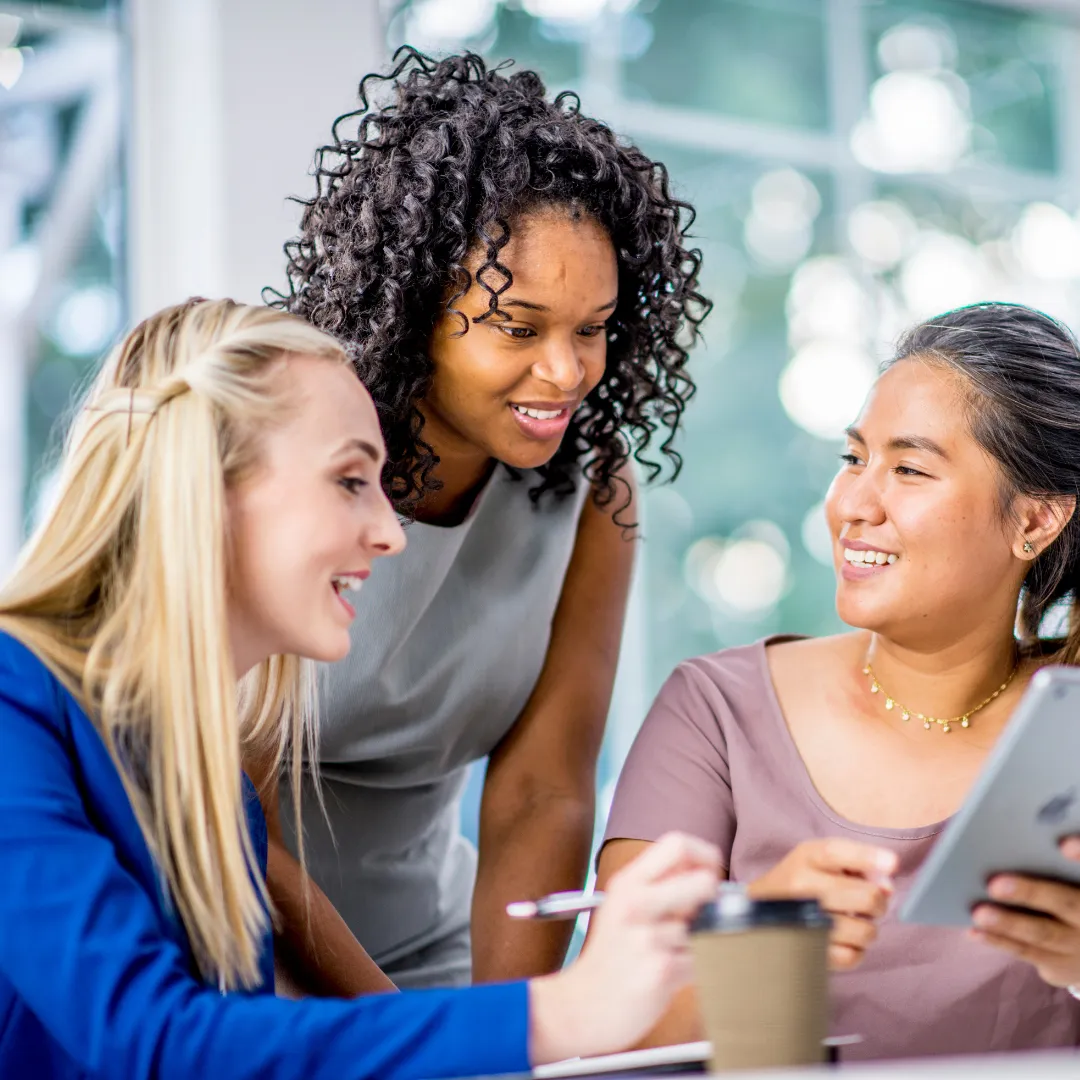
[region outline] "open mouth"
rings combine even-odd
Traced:
[[[335,575],[331,580],[332,587],[340,603],[350,619],[355,618],[356,610],[344,594],[348,592],[354,593],[359,591],[367,575],[368,574],[347,574]]]
[[[543,442],[561,438],[568,426],[576,403],[568,403],[558,407],[542,408],[540,403],[530,405],[510,403],[510,410],[517,424],[519,431],[528,438]],[[558,403],[551,403],[557,407]]]
[[[350,591],[359,591],[363,584],[364,579],[361,575],[348,574],[344,575],[337,575],[332,578],[332,585],[336,593],[340,596],[345,592]]]

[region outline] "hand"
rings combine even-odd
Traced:
[[[893,890],[892,879],[898,864],[897,855],[890,850],[847,839],[829,838],[802,842],[771,870],[750,885],[749,892],[754,898],[815,898],[833,918],[828,952],[830,967],[835,970],[848,970],[858,965],[877,934],[876,921],[884,915]]]
[[[592,917],[595,921],[586,946],[577,962],[562,972],[530,981],[530,1054],[534,1066],[559,1059],[612,1052],[632,1045],[659,1020],[674,993],[692,980],[692,963],[688,947],[688,924],[703,904],[715,898],[721,871],[720,853],[712,844],[684,835],[669,833],[611,878],[602,907]]]
[[[993,900],[1043,913],[1039,915],[1024,914],[992,903],[979,904],[974,910],[973,919],[976,929],[969,931],[972,937],[1000,949],[1032,964],[1044,981],[1053,986],[1062,987],[1080,984],[1080,887],[1062,883],[1004,873],[991,879],[987,892]],[[1059,848],[1067,858],[1080,862],[1080,836],[1063,839]]]

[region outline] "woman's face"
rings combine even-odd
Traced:
[[[918,649],[949,643],[966,632],[1001,622],[1011,628],[1020,586],[1028,565],[1015,556],[1016,538],[1000,514],[1000,469],[971,437],[958,375],[937,366],[909,358],[894,365],[878,380],[848,436],[845,460],[827,495],[826,512],[833,539],[839,616],[848,624],[869,629]]]
[[[348,365],[301,355],[283,360],[280,376],[290,384],[281,389],[291,403],[286,419],[261,435],[259,465],[229,492],[229,617],[238,676],[268,656],[291,653],[323,662],[344,658],[350,647],[349,627],[356,614],[349,600],[367,577],[376,558],[402,551],[405,541],[402,529],[379,484],[384,448],[375,410],[368,394]]]
[[[556,209],[529,214],[516,223],[499,259],[513,275],[513,285],[499,297],[499,309],[510,317],[508,321],[493,315],[480,324],[471,321],[488,309],[490,294],[475,283],[455,306],[469,319],[469,330],[462,335],[460,318],[443,314],[436,326],[430,346],[435,369],[432,388],[420,406],[426,420],[423,436],[444,460],[455,456],[493,458],[518,468],[535,468],[547,462],[556,453],[572,414],[603,376],[607,345],[606,321],[615,309],[618,287],[616,254],[606,231],[591,217],[574,218]],[[474,275],[483,260],[478,252],[467,265]],[[492,271],[484,277],[492,287],[499,287],[500,275]]]

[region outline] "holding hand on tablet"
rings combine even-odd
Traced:
[[[975,908],[973,937],[1031,963],[1042,979],[1052,986],[1073,987],[1080,984],[1080,887],[1062,883],[1002,873],[992,879],[989,886],[989,895],[1003,904],[980,904]],[[1063,839],[1059,847],[1064,856],[1080,863],[1080,836]],[[1031,915],[1015,911],[1009,907],[1024,907],[1043,914]]]
[[[888,849],[840,838],[804,840],[770,871],[750,885],[751,896],[763,898],[816,898],[834,919],[829,948],[830,966],[835,970],[850,970],[862,961],[865,951],[877,936],[877,921],[885,914],[892,891],[892,876],[897,870],[897,855]]]

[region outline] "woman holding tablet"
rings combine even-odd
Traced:
[[[572,94],[549,99],[537,74],[494,69],[472,54],[434,61],[406,49],[392,73],[363,80],[361,111],[336,121],[334,139],[317,160],[318,193],[307,205],[299,238],[288,246],[291,293],[282,303],[344,343],[375,402],[389,450],[383,485],[408,524],[409,548],[364,585],[370,618],[354,624],[352,654],[328,672],[320,734],[321,793],[328,820],[309,797],[305,821],[310,873],[321,890],[309,924],[287,916],[300,883],[297,864],[271,827],[270,891],[286,912],[281,944],[308,988],[345,995],[388,985],[355,938],[401,987],[481,982],[557,970],[571,931],[570,924],[514,925],[504,917],[507,901],[582,886],[593,835],[595,770],[614,677],[635,544],[630,457],[678,461],[669,446],[693,387],[684,365],[707,305],[697,291],[699,257],[684,236],[693,213],[669,193],[666,169],[580,110]],[[471,764],[487,757],[478,851],[460,834],[460,797]]]
[[[1080,357],[1074,337],[1050,318],[1020,306],[989,303],[948,313],[915,328],[904,338],[852,427],[826,505],[836,560],[838,613],[855,631],[824,639],[775,638],[687,661],[670,677],[645,721],[620,779],[599,864],[600,885],[667,829],[681,827],[720,846],[728,877],[748,883],[757,895],[817,896],[835,917],[831,948],[836,1031],[865,1038],[845,1056],[878,1057],[1080,1045],[1080,1003],[1067,987],[1080,983],[1080,888],[1004,874],[990,882],[991,903],[977,907],[971,931],[903,925],[895,921],[895,901],[966,794],[1033,672],[1043,664],[1080,662]],[[693,1002],[684,998],[652,1036],[653,1042],[698,1038]],[[1068,606],[1065,638],[1051,642],[1039,636],[1048,610],[1060,601]],[[1062,841],[1065,855],[1080,860],[1080,839]]]
[[[524,983],[340,1001],[288,1002],[275,997],[265,885],[266,827],[254,790],[240,772],[242,750],[270,763],[295,755],[311,725],[309,659],[331,661],[346,655],[354,612],[342,594],[366,577],[374,560],[402,550],[402,531],[378,483],[384,452],[375,410],[336,342],[292,316],[224,301],[193,301],[150,318],[129,336],[101,371],[72,427],[56,501],[0,596],[0,1076],[49,1080],[81,1077],[428,1078],[527,1071],[531,1063],[622,1048],[645,1031],[686,976],[686,920],[717,888],[717,852],[703,841],[671,837],[615,883],[595,946],[565,972]]]

